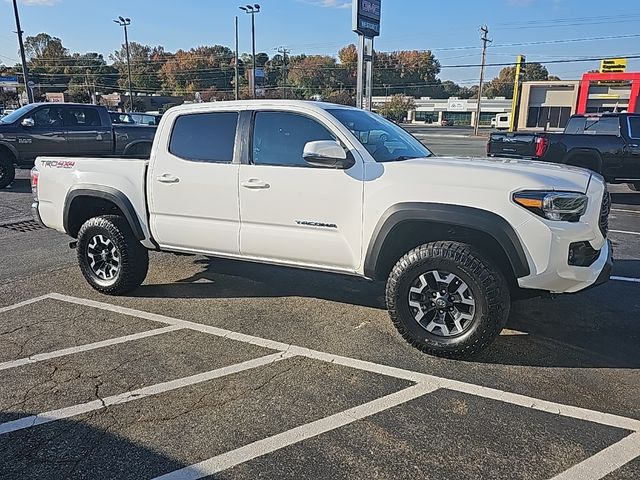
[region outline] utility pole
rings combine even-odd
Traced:
[[[22,63],[23,79],[25,90],[27,95],[28,103],[34,103],[33,90],[28,86],[29,82],[29,73],[26,58],[23,40],[23,31],[22,31],[19,17],[19,13],[17,4],[17,0],[13,0],[13,6],[14,10],[16,27],[18,38]]]
[[[238,16],[235,16],[235,100],[239,100],[239,35]]]
[[[128,77],[129,98],[130,108],[130,112],[134,111],[133,110],[133,100],[132,85],[131,66],[129,45],[128,36],[128,32],[127,28],[131,23],[131,18],[124,18],[120,15],[117,20],[113,21],[124,28],[125,43],[127,59]]]
[[[482,35],[481,39],[483,43],[482,57],[479,86],[478,95],[477,107],[475,119],[474,124],[474,135],[478,136],[481,111],[481,100],[483,91],[484,81],[484,73],[486,61],[486,52],[488,44],[493,40],[488,39],[489,28],[485,25],[481,27],[480,31]]]
[[[282,75],[282,89],[283,99],[287,98],[286,88],[287,86],[287,55],[292,51],[283,46],[276,49],[278,53],[283,54]]]

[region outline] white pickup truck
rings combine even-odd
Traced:
[[[140,286],[148,271],[148,250],[210,255],[341,273],[386,281],[386,301],[392,321],[406,340],[426,353],[462,359],[486,347],[506,324],[512,298],[524,292],[572,293],[608,280],[611,269],[611,247],[606,238],[610,199],[603,179],[589,170],[520,160],[435,157],[427,148],[401,128],[372,113],[338,105],[296,101],[255,101],[189,105],[171,109],[160,122],[149,160],[84,158],[38,158],[32,174],[35,217],[46,225],[74,237],[81,271],[93,288],[106,294],[122,295]]]

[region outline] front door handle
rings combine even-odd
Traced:
[[[245,181],[241,182],[241,186],[248,189],[267,189],[271,186],[267,183],[255,178],[252,178]]]
[[[180,182],[179,178],[167,173],[157,177],[157,181],[161,183],[171,184]]]

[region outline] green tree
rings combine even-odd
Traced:
[[[394,121],[399,122],[406,118],[409,111],[415,109],[415,101],[413,97],[406,96],[402,94],[397,94],[392,96],[378,109],[378,113],[387,118]]]
[[[129,42],[131,63],[132,85],[134,92],[149,93],[155,93],[161,90],[162,82],[159,72],[164,62],[171,58],[172,55],[165,52],[164,48],[160,46],[154,47],[134,42]],[[118,85],[122,91],[126,91],[128,87],[128,77],[126,47],[123,44],[120,49],[111,54],[110,58],[119,74]]]
[[[512,98],[513,96],[516,66],[510,66],[502,69],[497,77],[488,82],[483,92],[483,96],[491,98],[498,97]],[[549,79],[549,74],[547,69],[539,63],[531,63],[525,65],[523,72],[523,81],[543,81]]]

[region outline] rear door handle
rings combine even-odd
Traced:
[[[180,181],[179,178],[167,173],[157,177],[157,181],[161,183],[165,183],[168,184],[177,183]]]
[[[267,183],[255,178],[252,178],[245,181],[241,182],[241,186],[248,189],[267,189],[271,186]]]

